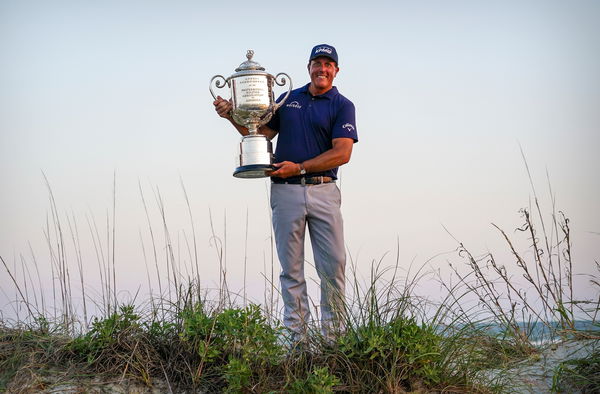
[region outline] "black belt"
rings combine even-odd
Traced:
[[[285,179],[279,178],[272,178],[272,183],[279,184],[309,184],[313,185],[318,184],[322,184],[336,182],[333,178],[326,176],[315,176],[311,177],[306,177],[289,179],[289,178]]]

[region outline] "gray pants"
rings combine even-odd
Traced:
[[[296,334],[303,335],[310,320],[310,314],[304,270],[304,243],[306,226],[308,223],[316,270],[320,279],[321,298],[320,303],[322,330],[325,335],[330,336],[336,331],[343,329],[342,314],[344,310],[345,272],[346,257],[343,236],[343,223],[340,210],[341,200],[340,191],[335,183],[314,185],[271,184],[271,205],[273,213],[273,224],[278,255],[282,270],[280,276],[282,296],[284,303],[284,325]]]

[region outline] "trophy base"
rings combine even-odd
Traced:
[[[233,174],[234,177],[241,178],[261,178],[269,176],[268,172],[275,169],[271,164],[273,161],[272,146],[271,142],[264,135],[256,134],[250,134],[243,137],[239,147],[236,163],[236,169]]]
[[[253,164],[251,165],[245,165],[237,167],[233,174],[234,177],[241,178],[263,178],[270,176],[266,173],[275,169],[275,166],[264,164]]]

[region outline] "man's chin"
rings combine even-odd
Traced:
[[[332,86],[327,82],[317,81],[313,81],[313,86],[318,89],[321,90],[327,89]]]

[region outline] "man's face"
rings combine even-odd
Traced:
[[[308,66],[309,73],[312,85],[319,91],[327,91],[332,87],[334,79],[339,69],[334,61],[327,57],[317,57],[310,62]]]

